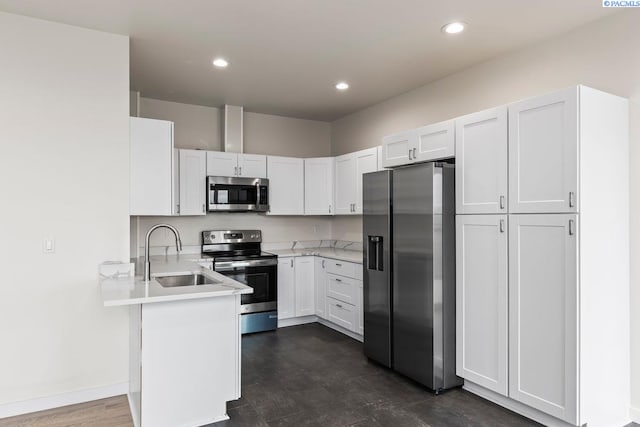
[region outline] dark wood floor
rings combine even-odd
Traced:
[[[227,426],[479,426],[537,426],[538,424],[460,389],[452,390],[437,396],[399,375],[367,360],[363,353],[361,343],[314,322],[306,325],[281,329],[275,332],[257,334],[243,337],[242,398],[229,404],[230,420],[212,425],[216,427]]]
[[[309,324],[243,337],[242,374],[242,399],[229,403],[229,420],[211,426],[364,426],[368,427],[387,426],[532,426],[537,424],[507,410],[459,389],[436,396],[412,382],[367,360],[362,354],[362,344],[319,324]],[[79,427],[99,427],[132,426],[127,400],[124,396],[111,398],[0,420],[0,427]]]

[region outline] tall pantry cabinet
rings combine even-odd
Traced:
[[[457,277],[457,372],[469,390],[548,425],[623,425],[628,422],[629,380],[629,244],[628,103],[624,99],[583,86],[578,86],[456,119]]]

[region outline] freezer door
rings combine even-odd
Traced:
[[[379,171],[363,175],[363,225],[364,247],[363,280],[364,340],[364,351],[366,356],[388,367],[392,367],[391,336],[391,288],[392,273],[391,252],[391,207],[392,171]]]

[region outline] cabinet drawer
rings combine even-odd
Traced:
[[[328,272],[334,274],[352,278],[357,278],[357,272],[361,269],[360,265],[348,262],[330,259],[326,259],[326,267]]]
[[[327,296],[326,301],[327,319],[330,321],[351,331],[355,331],[356,325],[356,311],[355,306],[334,299]]]
[[[357,300],[357,293],[356,292],[358,288],[356,280],[349,278],[329,273],[327,276],[328,280],[327,281],[326,295],[340,301],[351,304],[355,304]]]

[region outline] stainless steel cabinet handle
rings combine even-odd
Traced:
[[[335,263],[335,266],[340,267],[343,265],[339,263]]]
[[[416,148],[414,147],[412,151],[413,151],[413,158],[415,161],[416,157]]]
[[[239,167],[238,170],[238,175],[242,176],[240,175],[242,175],[242,167]]]
[[[238,175],[238,167],[236,167],[238,166],[234,167],[234,175]]]
[[[329,205],[329,213],[333,212],[332,211],[332,207],[330,203]]]
[[[338,278],[333,279],[337,282],[342,282],[342,280]]]
[[[177,204],[176,207],[177,214],[180,214],[180,204]]]
[[[342,308],[344,307],[340,304],[336,304],[336,307],[341,308]]]
[[[204,203],[202,206],[202,212],[205,213],[206,213],[206,207]]]
[[[411,149],[409,149],[408,154],[408,160],[412,160],[411,155]]]
[[[500,205],[500,209],[504,209],[505,207],[505,196],[503,195],[500,196],[500,202],[499,200]]]
[[[501,234],[502,233],[506,232],[505,231],[505,221],[506,220],[502,219],[500,221],[500,226],[499,226]]]
[[[292,267],[294,266],[294,262],[293,257],[290,261],[291,268]]]
[[[572,236],[575,234],[574,225],[574,220],[570,219],[572,220],[569,220],[569,235]]]
[[[574,207],[574,192],[569,192],[569,207]]]
[[[325,266],[325,261],[323,258],[322,263],[322,267],[324,270]]]

